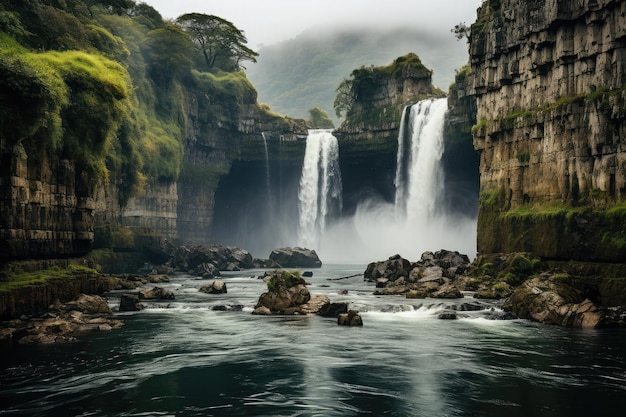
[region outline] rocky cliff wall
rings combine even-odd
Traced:
[[[23,148],[18,146],[13,148],[4,148],[0,155],[0,213],[2,213],[0,233],[0,261],[15,258],[37,257],[41,258],[52,257],[78,256],[90,250],[94,235],[93,231],[95,203],[74,164],[67,160],[50,160],[44,156],[40,161],[30,161]]]
[[[474,146],[480,153],[480,177],[481,199],[478,230],[478,250],[483,253],[507,251],[531,251],[543,257],[617,260],[626,258],[626,234],[623,202],[626,196],[626,2],[613,0],[580,0],[574,1],[540,0],[488,0],[478,10],[478,20],[472,27],[470,47],[471,70],[468,79],[469,92],[477,102],[477,124],[473,127]]]

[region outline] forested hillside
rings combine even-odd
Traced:
[[[177,186],[195,196],[211,196],[220,175],[229,168],[230,159],[239,152],[237,146],[243,135],[254,133],[255,128],[289,130],[293,121],[278,116],[256,102],[257,93],[242,70],[243,62],[255,62],[257,53],[247,47],[245,35],[230,22],[219,17],[191,13],[166,22],[152,6],[131,0],[3,0],[0,6],[0,183],[6,190],[0,199],[1,213],[0,246],[3,257],[77,255],[90,249],[98,222],[110,225],[125,216],[134,216],[145,226],[154,228],[171,236],[176,236],[176,220],[187,215],[177,210],[176,199],[186,198],[185,194],[177,195]],[[146,198],[157,204],[167,199],[172,202],[167,208],[146,206]],[[145,199],[133,204],[133,214],[123,213],[124,209],[134,197]],[[179,185],[181,181],[200,185],[194,188]],[[219,156],[210,154],[217,148]]]
[[[433,83],[444,91],[453,80],[455,71],[467,62],[467,47],[465,43],[456,41],[453,35],[438,37],[421,31],[417,28],[397,28],[393,30],[383,30],[379,28],[343,29],[322,27],[308,30],[297,37],[274,45],[263,47],[259,49],[258,63],[246,65],[248,75],[259,92],[259,100],[268,103],[278,113],[299,117],[308,117],[308,110],[313,106],[319,106],[337,121],[333,107],[336,91],[342,80],[346,79],[355,68],[372,65],[377,66],[386,65],[399,56],[412,52],[417,53],[427,67],[433,70]]]
[[[212,92],[214,102],[235,104],[230,110],[237,111],[236,103],[256,101],[256,91],[238,66],[244,59],[254,60],[256,53],[245,49],[245,37],[231,24],[216,17],[205,25],[216,25],[241,37],[237,41],[220,47],[210,66],[193,33],[183,21],[165,22],[157,11],[148,5],[130,0],[11,0],[0,5],[0,134],[3,149],[22,147],[31,159],[43,156],[75,160],[90,182],[106,181],[112,174],[123,188],[120,197],[122,203],[139,188],[147,177],[169,181],[178,179],[182,160],[182,137],[185,121],[182,96],[184,90]]]

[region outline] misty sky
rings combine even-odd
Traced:
[[[293,38],[310,27],[331,25],[339,27],[354,25],[377,28],[409,26],[423,28],[434,35],[451,36],[450,29],[459,22],[472,23],[476,17],[476,10],[482,0],[298,0],[143,0],[161,13],[164,18],[175,18],[184,13],[195,12],[216,15],[230,21],[247,36],[250,47],[255,48]]]

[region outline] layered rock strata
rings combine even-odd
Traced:
[[[481,199],[478,224],[478,251],[484,253],[520,251],[531,251],[543,257],[609,261],[626,260],[626,230],[623,225],[626,215],[620,204],[626,199],[626,52],[626,2],[613,0],[583,0],[572,2],[549,0],[526,1],[510,0],[488,0],[478,10],[478,20],[472,27],[470,46],[471,71],[468,77],[469,92],[477,102],[477,124],[473,127],[474,146],[480,153],[480,177]]]

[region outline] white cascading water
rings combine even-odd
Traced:
[[[307,138],[305,154],[298,195],[299,203],[299,224],[298,237],[299,245],[312,249],[319,250],[322,238],[326,230],[330,216],[341,213],[342,199],[342,184],[338,158],[339,154],[338,141],[332,134],[332,130],[323,130],[310,130]]]
[[[265,164],[265,170],[266,172],[265,179],[267,195],[268,223],[273,224],[274,218],[274,213],[273,202],[274,200],[272,195],[271,182],[268,147],[267,140],[265,132],[262,132],[263,144],[264,144]]]
[[[409,112],[408,133],[400,129],[398,141],[398,151],[396,177],[396,192],[395,205],[397,214],[405,217],[409,226],[416,227],[430,222],[437,213],[438,204],[444,191],[443,186],[443,172],[440,164],[444,149],[443,136],[443,128],[445,116],[447,109],[447,99],[425,100],[411,106]],[[406,148],[410,151],[408,155],[404,155]],[[406,139],[410,140],[405,146]]]
[[[395,201],[391,203],[375,197],[361,201],[353,217],[335,223],[324,235],[324,249],[320,254],[321,259],[330,262],[368,262],[385,259],[394,254],[399,254],[408,259],[418,259],[424,251],[435,251],[440,249],[457,250],[471,257],[476,255],[476,219],[449,217],[441,207],[444,180],[441,165],[444,148],[443,141],[443,128],[447,105],[447,99],[427,99],[404,109],[399,133],[396,175],[394,182],[396,189]]]

